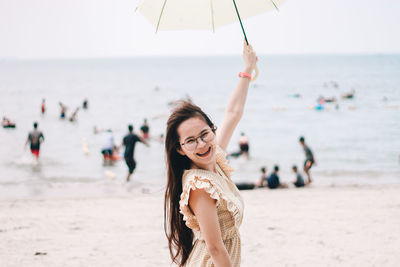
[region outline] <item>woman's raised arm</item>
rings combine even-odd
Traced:
[[[226,106],[223,122],[221,126],[217,131],[217,144],[225,151],[236,127],[242,116],[247,96],[250,79],[246,77],[241,77],[234,91],[229,100],[227,107]],[[247,45],[245,41],[244,42],[243,57],[245,65],[243,72],[250,74],[253,72],[257,59],[256,54],[253,50],[252,45]]]

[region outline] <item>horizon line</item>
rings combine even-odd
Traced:
[[[58,61],[81,60],[114,60],[121,59],[144,58],[176,58],[219,57],[231,57],[241,55],[240,53],[234,53],[230,54],[160,54],[137,55],[115,56],[85,56],[60,57],[15,57],[8,56],[6,57],[0,57],[0,62],[3,61]],[[395,56],[400,55],[400,52],[339,52],[337,53],[276,53],[274,54],[270,53],[266,53],[260,54],[257,56],[324,56]]]

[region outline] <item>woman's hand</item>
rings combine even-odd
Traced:
[[[258,57],[257,57],[255,52],[250,44],[248,46],[245,39],[244,41],[243,57],[245,64],[245,72],[249,73],[250,74],[252,73],[255,67],[257,60],[258,62]]]

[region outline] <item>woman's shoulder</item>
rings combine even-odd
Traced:
[[[190,181],[199,180],[214,180],[217,174],[207,170],[201,169],[197,169],[193,168],[195,169],[188,169],[184,171],[182,179],[182,184],[184,185],[190,182]]]

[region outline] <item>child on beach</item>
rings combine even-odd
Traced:
[[[252,71],[254,70],[257,59],[256,55],[251,46],[245,43],[243,54],[245,65],[244,71],[239,73],[239,79],[238,84],[229,100],[221,127],[216,132],[216,127],[205,113],[197,106],[188,102],[184,102],[174,109],[168,120],[167,125],[165,145],[168,181],[165,194],[164,213],[165,229],[168,240],[172,261],[180,266],[240,266],[241,252],[241,243],[238,230],[243,218],[243,201],[238,190],[230,178],[232,170],[226,160],[226,149],[233,133],[243,113]]]
[[[304,187],[305,185],[304,179],[303,178],[300,173],[299,173],[296,165],[295,164],[292,168],[292,169],[296,176],[296,180],[292,183],[297,187]]]
[[[260,170],[261,172],[261,177],[259,182],[257,186],[260,187],[267,187],[267,182],[268,178],[267,173],[267,169],[264,165],[263,168],[262,166]]]
[[[278,174],[279,170],[279,166],[275,164],[273,173],[269,176],[267,180],[268,186],[271,189],[283,188],[287,188],[289,186],[285,183],[281,183]]]

